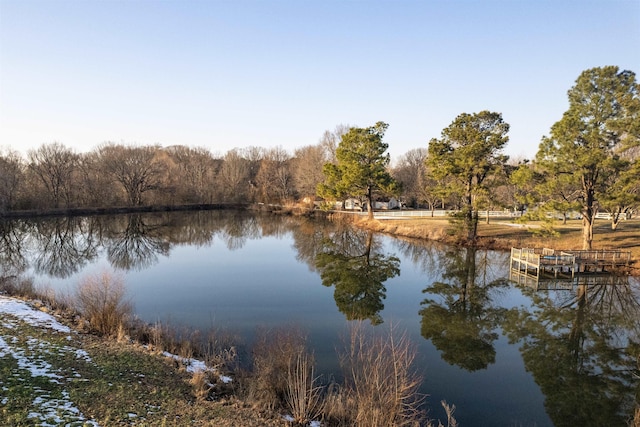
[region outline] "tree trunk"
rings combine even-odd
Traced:
[[[585,196],[585,202],[583,212],[583,250],[592,250],[593,230],[593,223],[595,218],[594,201],[594,191],[591,186],[586,186],[583,179],[583,189]]]
[[[368,214],[368,220],[372,220],[374,219],[373,208],[372,193],[372,189],[373,188],[369,187],[367,193]]]
[[[623,214],[625,213],[621,212],[613,212],[611,218],[611,227],[612,231],[616,231],[618,225]]]
[[[593,216],[587,217],[587,215],[583,215],[583,250],[592,250],[593,230]]]

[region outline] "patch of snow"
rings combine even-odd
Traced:
[[[81,359],[86,361],[87,362],[91,363],[92,361],[91,357],[89,355],[86,351],[82,349],[73,349],[69,348],[69,350],[73,351],[75,350],[75,354],[77,359]]]
[[[51,315],[35,309],[26,303],[16,299],[4,296],[0,296],[0,314],[9,314],[18,317],[33,326],[44,326],[63,333],[71,333],[70,328],[61,324]]]
[[[31,405],[39,409],[36,411],[31,411],[26,418],[39,420],[38,426],[44,426],[71,425],[70,421],[75,422],[83,422],[83,425],[87,425],[97,427],[98,423],[92,420],[86,420],[80,411],[71,401],[67,391],[62,391],[62,399],[52,399],[49,395],[45,394],[35,397]],[[50,424],[51,421],[55,424]]]
[[[15,327],[16,326],[10,323],[4,323],[4,322],[0,325],[3,327],[7,329],[14,329]]]
[[[170,358],[177,361],[186,367],[187,372],[194,374],[197,372],[214,372],[217,370],[215,368],[211,368],[206,366],[205,362],[197,359],[190,358],[186,358],[164,351],[163,356]],[[219,378],[224,384],[228,384],[234,381],[232,378],[224,375],[220,375]]]
[[[204,361],[199,360],[191,358],[184,358],[170,353],[165,351],[163,354],[166,357],[171,358],[179,362],[185,366],[188,373],[194,373],[202,371],[209,371],[213,369],[207,367]]]
[[[32,377],[47,377],[53,379],[53,382],[58,382],[57,379],[61,378],[61,376],[51,371],[52,365],[43,360],[28,358],[23,350],[15,350],[10,347],[2,337],[0,337],[0,354],[5,355],[11,355],[17,362],[19,370],[20,369],[28,371]]]
[[[290,415],[286,414],[288,415],[283,415],[282,418],[284,421],[290,423],[294,423],[295,421],[294,417]],[[309,427],[321,427],[321,422],[319,421],[311,421],[308,426]]]

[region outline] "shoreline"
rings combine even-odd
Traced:
[[[218,203],[214,204],[168,205],[150,205],[133,207],[85,208],[71,208],[40,210],[9,211],[0,213],[0,220],[38,218],[67,216],[71,217],[91,215],[113,215],[141,213],[177,212],[213,210],[240,210],[266,212],[279,215],[318,217],[348,221],[357,227],[398,237],[429,241],[460,247],[469,246],[454,237],[451,231],[451,225],[447,217],[419,217],[408,219],[372,219],[351,213],[338,211],[323,211],[299,205],[290,205],[286,206],[257,203],[250,204],[234,203]],[[475,246],[480,249],[509,251],[513,248],[541,248],[546,247],[558,250],[577,250],[581,245],[580,235],[581,230],[573,220],[565,224],[554,224],[554,230],[558,236],[546,236],[541,233],[541,225],[532,223],[516,223],[503,220],[495,220],[488,224],[482,222],[478,223],[479,231]],[[612,231],[608,223],[597,223],[597,231],[594,235],[594,250],[603,249],[627,251],[631,252],[631,262],[625,273],[634,276],[640,276],[640,218],[622,222],[617,231]],[[624,235],[623,241],[611,246],[611,233],[616,236],[616,241],[620,241],[620,235]],[[628,227],[631,231],[621,231]]]
[[[503,251],[508,252],[513,248],[541,248],[546,247],[558,250],[576,250],[577,245],[575,235],[581,231],[574,227],[567,230],[561,229],[558,236],[541,236],[534,233],[538,226],[537,224],[516,224],[497,221],[490,224],[479,224],[479,235],[474,247],[479,249]],[[419,220],[408,219],[400,220],[370,220],[366,218],[353,218],[353,226],[398,237],[429,241],[459,247],[469,246],[458,241],[450,232],[450,225],[447,219],[424,218]],[[609,243],[608,234],[600,233],[594,243],[594,250],[601,249],[616,249],[631,252],[631,262],[628,266],[610,273],[621,273],[636,277],[640,276],[640,220],[634,220],[633,231],[625,239],[632,240],[636,243],[632,247],[618,246],[609,246],[605,248],[603,243]]]

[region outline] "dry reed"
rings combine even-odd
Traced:
[[[102,273],[82,279],[76,289],[76,298],[79,310],[88,321],[91,329],[102,335],[109,336],[115,336],[121,328],[126,329],[126,324],[130,318],[133,310],[132,306],[125,298],[126,291],[122,277],[106,272]]]
[[[314,375],[314,361],[312,356],[308,353],[302,350],[293,356],[293,360],[289,364],[287,379],[287,387],[285,391],[285,402],[295,422],[302,424],[306,424],[320,416],[323,410],[322,387],[318,385],[317,379]]]
[[[418,391],[422,379],[413,368],[413,363],[416,356],[416,350],[404,333],[399,334],[392,325],[385,336],[376,335],[361,322],[355,322],[351,327],[346,350],[341,356],[341,361],[345,375],[345,393],[350,396],[350,401],[354,402],[352,425],[372,427],[411,426],[419,424],[425,417],[420,408],[424,398]]]

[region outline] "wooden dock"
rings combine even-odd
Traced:
[[[553,278],[551,277],[539,278],[517,270],[511,270],[509,279],[519,285],[530,287],[535,290],[569,291],[573,292],[579,286],[629,286],[629,276],[623,276],[606,273],[590,273],[586,274],[576,273],[574,277],[561,277]]]
[[[539,249],[527,248],[512,248],[510,265],[512,271],[517,271],[537,278],[544,277],[574,277],[576,273],[591,273],[604,272],[608,269],[614,269],[630,265],[631,253],[626,251],[612,250],[595,250],[557,251],[546,248]]]

